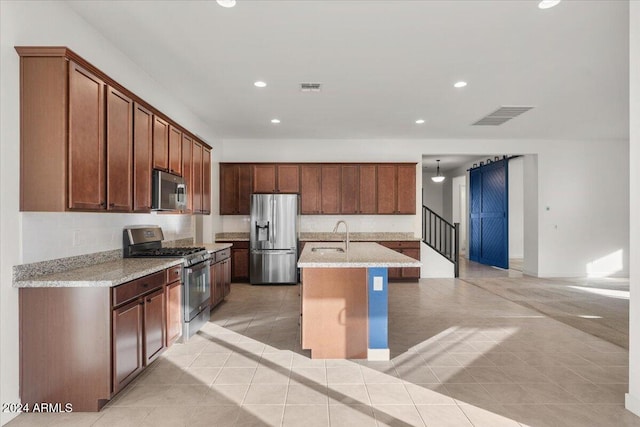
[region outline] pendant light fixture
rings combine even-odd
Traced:
[[[440,183],[444,181],[445,179],[445,177],[444,176],[440,174],[439,165],[440,160],[438,158],[437,163],[437,172],[435,176],[431,177],[432,181],[436,183]]]

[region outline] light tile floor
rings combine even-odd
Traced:
[[[628,376],[628,350],[571,326],[463,280],[433,279],[414,284],[402,283],[390,285],[390,345],[393,359],[388,362],[313,360],[300,348],[298,332],[299,298],[297,286],[254,286],[233,283],[230,298],[212,313],[211,322],[187,343],[173,346],[102,411],[95,414],[22,414],[8,425],[113,426],[451,426],[640,426],[640,419],[623,408]],[[494,285],[510,278],[491,278]]]

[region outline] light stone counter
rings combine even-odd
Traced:
[[[415,237],[413,233],[409,232],[352,232],[349,239],[354,242],[361,241],[419,241],[420,237]],[[345,233],[341,231],[337,233],[327,232],[301,232],[299,238],[301,242],[324,241],[342,241]],[[230,232],[226,233],[216,233],[216,241],[249,241],[249,232]]]
[[[423,264],[419,261],[375,243],[371,242],[350,242],[349,249],[347,252],[315,252],[311,249],[315,247],[334,247],[343,248],[344,244],[333,242],[310,242],[306,244],[297,264],[299,268],[352,268],[385,267],[419,267]]]
[[[204,244],[196,244],[193,246],[201,246],[205,248],[209,253],[212,253],[217,252],[231,247],[234,245],[231,243],[206,243]]]
[[[13,286],[18,288],[41,287],[113,287],[165,269],[182,263],[181,258],[128,258],[96,264],[89,266],[44,275],[29,277],[14,281]]]

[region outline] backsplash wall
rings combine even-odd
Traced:
[[[22,263],[29,263],[118,249],[122,249],[122,232],[124,227],[130,225],[159,225],[163,230],[165,240],[174,240],[194,237],[195,232],[194,227],[195,222],[191,215],[158,214],[90,213],[67,212],[63,213],[23,212],[22,217]]]
[[[338,220],[344,220],[348,223],[350,232],[413,232],[415,228],[416,215],[300,215],[300,232],[331,232]],[[249,232],[249,227],[250,217],[239,215],[226,215],[222,217],[223,232]]]

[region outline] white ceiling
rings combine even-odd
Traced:
[[[224,9],[212,1],[69,1],[71,7],[162,85],[168,88],[223,138],[577,138],[581,139],[628,138],[628,1],[565,0],[553,9],[539,10],[535,0],[461,1],[266,1],[238,0],[236,8]],[[501,105],[530,105],[536,108],[500,126],[469,126]],[[300,93],[299,82],[323,82],[322,93]],[[458,80],[468,80],[467,88],[456,89],[451,85]],[[269,85],[262,90],[252,86],[255,80],[265,80]],[[270,124],[271,118],[280,118],[281,125]],[[418,117],[427,120],[422,126],[414,123]]]

